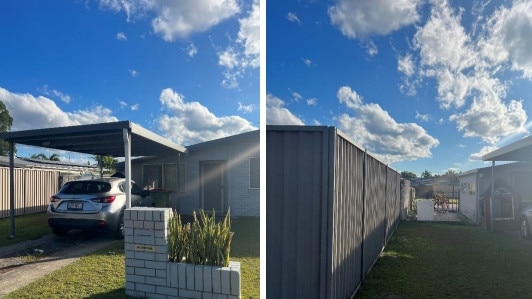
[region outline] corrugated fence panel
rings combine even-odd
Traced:
[[[333,127],[267,126],[266,139],[266,259],[267,298],[348,298],[356,292],[364,276],[376,260],[387,240],[398,223],[400,195],[400,174],[366,153]]]
[[[267,177],[266,181],[267,195],[266,203],[267,209],[266,221],[267,227],[266,239],[267,259],[266,278],[268,282],[267,293],[267,298],[325,298],[325,281],[326,273],[324,273],[325,253],[323,249],[326,226],[326,221],[323,217],[323,205],[327,204],[326,187],[328,183],[328,149],[326,140],[328,137],[327,130],[304,127],[295,131],[285,130],[268,130],[266,149]]]
[[[58,184],[59,172],[51,170],[18,169],[14,169],[15,189],[15,215],[19,215],[42,212],[46,211],[50,196],[58,191]],[[0,167],[0,218],[10,217],[10,181],[9,168],[5,167]]]
[[[354,292],[362,277],[361,266],[363,231],[362,219],[363,215],[363,190],[364,186],[363,173],[365,152],[354,145],[339,134],[336,138],[336,150],[334,186],[334,200],[332,226],[332,273],[329,298],[349,298]]]
[[[384,244],[385,237],[386,195],[386,172],[387,166],[369,155],[366,155],[366,173],[365,182],[366,186],[364,224],[364,258],[363,265],[364,273],[368,271],[371,267],[381,251]]]
[[[1,169],[0,167],[0,218],[8,217],[9,215],[9,209],[10,205],[9,198],[9,169],[7,168],[2,167]]]

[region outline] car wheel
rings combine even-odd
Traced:
[[[52,228],[52,231],[54,235],[59,236],[61,237],[66,235],[68,232],[68,230],[67,229],[59,228]]]
[[[520,234],[523,239],[529,239],[531,238],[531,234],[529,225],[527,220],[524,216],[522,219],[521,217],[520,228]]]
[[[124,225],[123,213],[121,213],[118,224],[118,226],[115,232],[115,236],[120,239],[123,239],[124,237],[125,232]]]

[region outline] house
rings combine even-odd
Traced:
[[[529,183],[529,179],[532,175],[532,163],[528,162],[517,162],[476,169],[464,172],[459,175],[460,185],[460,209],[461,213],[473,222],[490,229],[493,219],[493,225],[503,228],[512,228],[522,207],[528,203],[532,203],[532,184]],[[489,218],[490,212],[488,211],[493,211],[492,218]],[[491,196],[493,190],[493,201],[489,200]]]
[[[259,160],[260,151],[259,130],[240,134],[188,146],[185,152],[179,155],[156,157],[144,157],[131,160],[131,178],[145,189],[150,189],[154,194],[161,193],[168,198],[168,206],[177,209],[180,214],[190,214],[195,210],[202,209],[207,212],[214,211],[221,215],[226,213],[230,208],[231,217],[259,217],[260,201],[260,177]]]

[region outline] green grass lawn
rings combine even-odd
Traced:
[[[122,241],[116,241],[111,245],[95,252],[26,286],[3,298],[112,298],[116,299],[125,298],[125,268],[124,249]],[[243,218],[233,221],[231,229],[235,232],[231,248],[231,260],[241,262],[242,298],[260,298],[260,283],[259,255],[260,251],[259,224],[259,218]]]
[[[46,212],[36,214],[16,216],[15,219],[15,238],[10,240],[10,217],[0,219],[0,247],[13,244],[24,241],[37,239],[47,234],[51,233],[51,229],[49,228],[47,220],[48,218]]]
[[[532,242],[527,242],[505,233],[492,233],[475,226],[459,224],[451,224],[420,222],[402,222],[398,227],[393,237],[366,278],[355,298],[528,298],[532,297],[530,289],[532,274]]]

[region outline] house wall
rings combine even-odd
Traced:
[[[180,193],[179,202],[179,207],[182,213],[190,213],[194,210],[201,208],[200,171],[201,162],[206,161],[224,161],[226,166],[225,179],[225,196],[224,209],[230,208],[231,216],[236,217],[250,216],[255,217],[259,217],[260,213],[260,189],[256,189],[250,188],[250,157],[259,158],[260,152],[259,132],[255,131],[248,133],[229,137],[214,143],[210,146],[206,142],[206,146],[190,147],[188,152],[182,160],[186,166],[186,188],[185,193]]]
[[[478,202],[478,193],[477,170],[463,175],[460,178],[460,194],[459,209],[462,214],[475,223],[479,223]]]
[[[201,162],[217,161],[225,163],[224,182],[224,213],[230,207],[231,217],[260,217],[260,188],[250,188],[250,158],[259,158],[260,150],[259,131],[253,131],[191,146],[187,148],[187,153],[178,156],[133,160],[131,173],[132,179],[145,189],[146,185],[143,181],[143,166],[158,164],[178,164],[178,180],[183,167],[185,175],[184,182],[178,182],[184,185],[184,189],[171,192],[169,206],[176,209],[182,214],[189,214],[202,208],[201,197]]]
[[[484,215],[482,200],[489,198],[491,193],[492,171],[492,167],[485,167],[470,173],[466,173],[460,176],[460,184],[461,192],[460,207],[461,213],[476,223],[482,223]],[[517,163],[512,163],[496,165],[494,169],[493,177],[496,182],[502,182],[513,189],[515,195],[517,204],[517,210],[528,202],[532,202],[532,184],[529,183],[532,176],[532,164],[528,163],[519,162]],[[468,189],[469,183],[474,188]],[[472,178],[476,176],[476,181]]]

